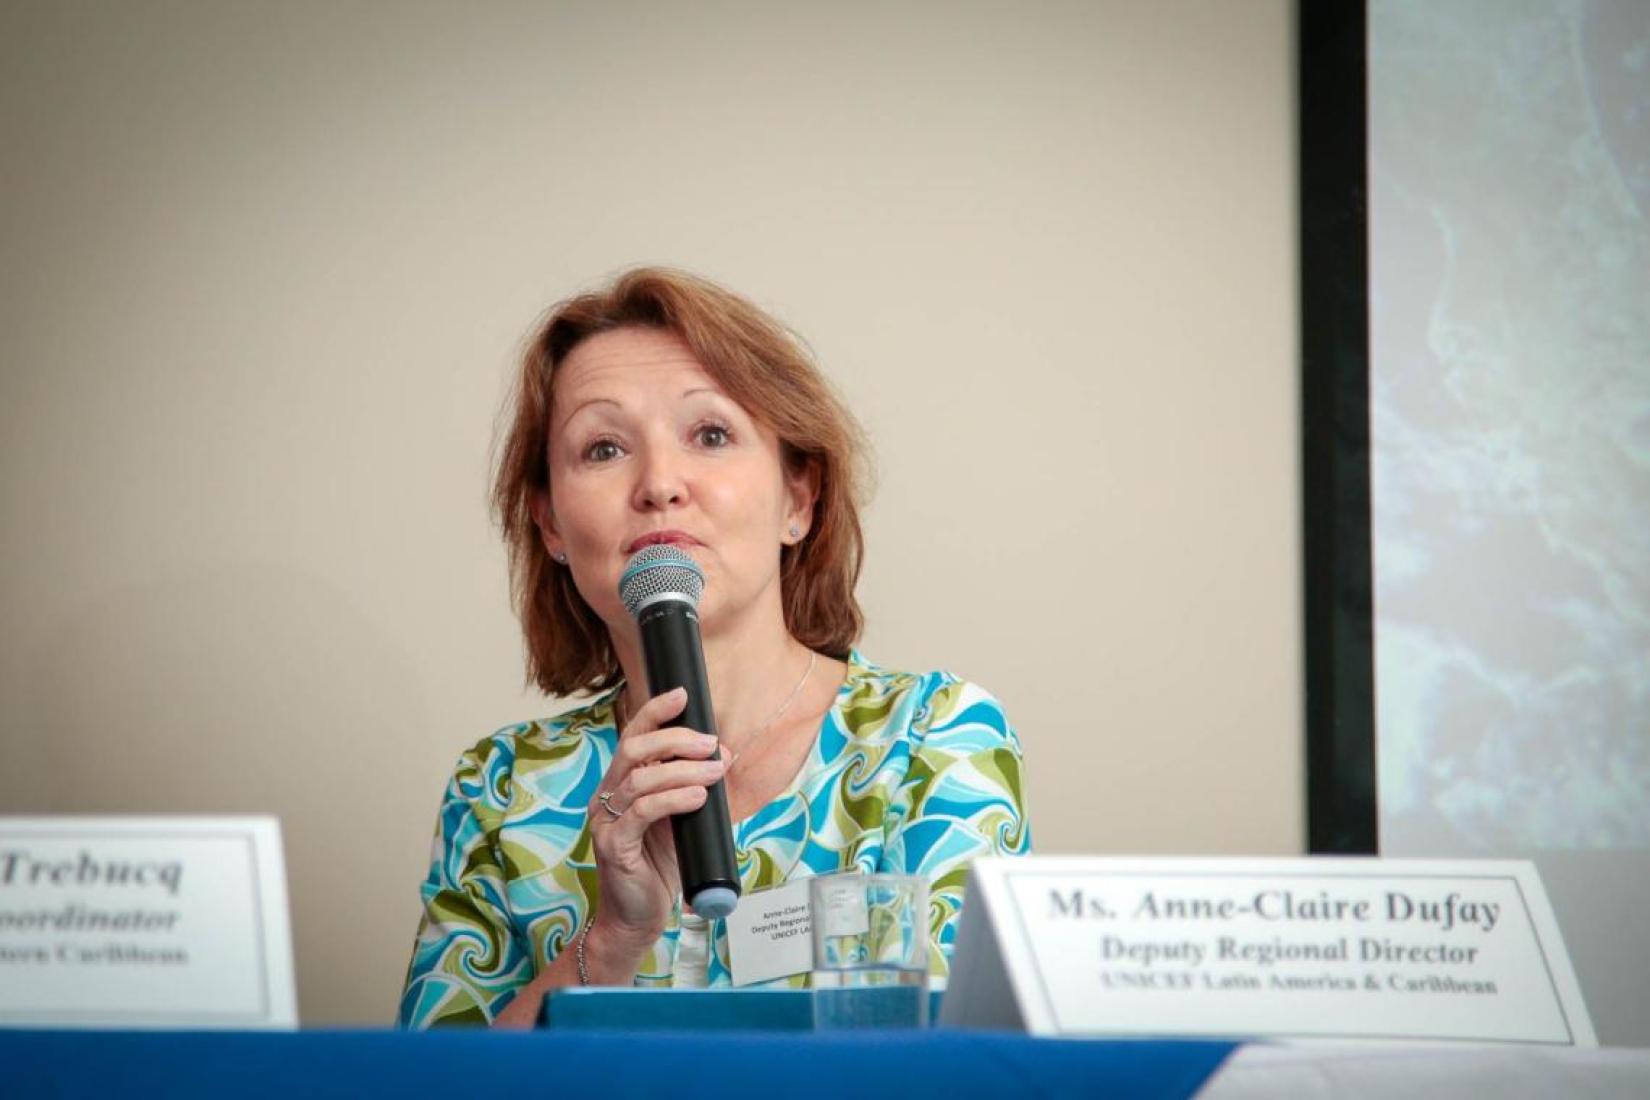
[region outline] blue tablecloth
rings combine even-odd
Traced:
[[[532,1096],[602,1100],[623,1096],[697,1097],[812,1096],[859,1100],[875,1097],[1071,1096],[1188,1097],[1233,1049],[1224,1042],[1058,1040],[942,1029],[927,1031],[815,1034],[556,1031],[505,1033],[480,1031],[122,1032],[0,1030],[0,1095],[23,1097],[135,1097],[216,1095],[287,1100],[367,1096],[474,1097],[510,1100]]]

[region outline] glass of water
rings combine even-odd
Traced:
[[[813,1017],[816,1030],[851,1028],[910,1028],[928,1025],[928,883],[923,876],[848,873],[814,877],[810,886],[813,951]]]

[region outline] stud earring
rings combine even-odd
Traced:
[[[565,565],[567,561],[566,553],[558,551],[552,555],[554,560],[559,564]]]
[[[793,523],[789,529],[789,534],[792,539],[798,539],[801,534],[799,526]]]

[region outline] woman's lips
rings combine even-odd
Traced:
[[[690,547],[700,545],[698,541],[684,532],[673,530],[665,530],[647,534],[633,541],[627,549],[627,553],[632,554],[644,547],[657,544],[669,544]]]

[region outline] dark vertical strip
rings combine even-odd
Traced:
[[[1301,239],[1305,667],[1309,852],[1361,854],[1377,852],[1369,432],[1368,251],[1366,160],[1366,9],[1362,0],[1300,0],[1298,15]]]

